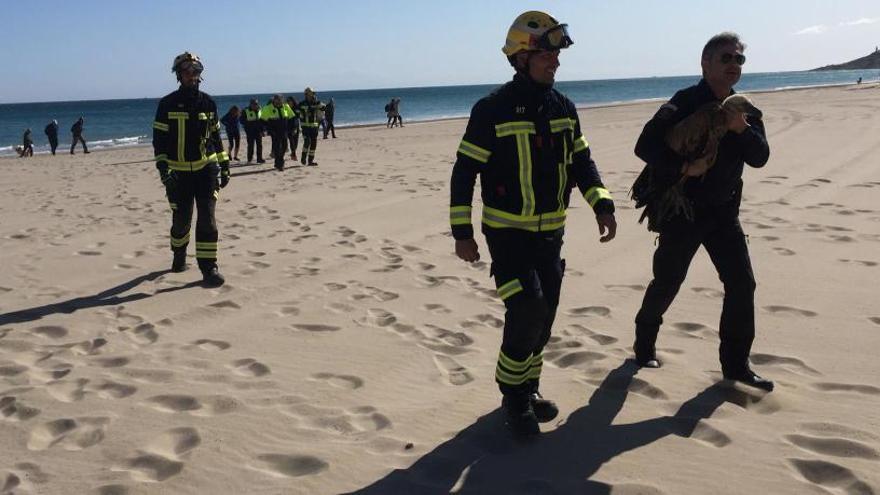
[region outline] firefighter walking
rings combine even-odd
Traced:
[[[186,270],[186,252],[190,239],[191,222],[194,202],[197,210],[196,233],[196,259],[203,276],[203,285],[207,287],[220,287],[225,281],[217,266],[218,232],[215,217],[215,209],[220,189],[226,186],[230,179],[228,155],[224,150],[219,131],[220,127],[215,103],[209,95],[199,90],[203,65],[197,55],[186,52],[174,58],[172,69],[181,87],[160,100],[153,125],[153,144],[157,169],[173,212],[170,244],[173,252],[172,273]]]
[[[304,165],[316,166],[319,164],[315,160],[315,154],[317,142],[320,118],[320,114],[324,105],[318,100],[316,95],[312,88],[308,87],[304,91],[304,99],[299,105],[298,109],[300,117],[303,140],[303,147],[301,153],[301,163]]]
[[[567,209],[572,188],[575,184],[595,213],[602,243],[613,239],[616,232],[613,200],[602,182],[588,144],[582,133],[574,103],[553,88],[560,50],[573,44],[566,27],[544,12],[531,11],[518,16],[510,28],[503,51],[516,72],[512,80],[474,105],[452,172],[450,219],[456,254],[466,262],[478,261],[479,254],[471,223],[472,197],[477,175],[481,175],[482,209],[482,227],[492,260],[491,271],[499,296],[506,308],[502,342],[496,365],[495,378],[502,394],[507,425],[517,435],[534,435],[540,432],[539,423],[551,421],[559,413],[556,404],[542,397],[539,391],[544,346],[548,342],[558,303],[565,263],[560,257]]]

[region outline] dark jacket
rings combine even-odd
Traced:
[[[82,119],[78,119],[73,125],[71,128],[71,133],[75,136],[79,136],[82,134],[83,126],[83,121]]]
[[[223,124],[226,131],[227,135],[240,135],[239,122],[239,118],[233,116],[231,112],[227,112],[220,121]]]
[[[451,186],[450,221],[453,235],[458,240],[472,238],[471,207],[476,176],[480,174],[483,205],[482,228],[512,228],[534,232],[547,232],[563,229],[571,190],[576,185],[597,214],[614,212],[613,202],[590,155],[589,145],[582,134],[576,109],[569,99],[554,89],[536,84],[518,75],[512,80],[475,104],[465,134],[460,144],[452,173]]]
[[[23,137],[23,146],[26,148],[30,146],[32,146],[33,143],[31,135],[31,131],[29,129],[24,132]]]
[[[306,128],[317,128],[319,124],[318,113],[324,108],[324,104],[317,100],[311,102],[307,99],[303,99],[298,105],[296,110],[301,121],[301,127]]]
[[[693,177],[686,180],[684,190],[687,197],[693,201],[694,207],[723,205],[740,199],[744,163],[757,168],[764,166],[769,158],[769,149],[763,124],[760,119],[748,117],[749,126],[741,135],[730,131],[722,138],[714,165],[703,177]],[[673,184],[679,180],[684,159],[666,145],[665,136],[673,126],[693,113],[704,104],[718,100],[705,80],[701,80],[698,84],[679,91],[664,105],[644,127],[635,147],[635,154],[647,163],[654,181],[665,186]]]
[[[57,141],[58,137],[58,125],[53,122],[51,122],[45,127],[44,132],[48,137],[50,141]]]
[[[248,135],[255,136],[259,135],[264,129],[264,124],[260,117],[261,113],[260,109],[254,111],[247,107],[241,113],[240,118],[240,122]]]
[[[157,165],[160,169],[165,163],[171,170],[184,171],[197,171],[212,163],[228,163],[229,159],[223,147],[219,132],[220,126],[217,115],[215,103],[209,95],[200,91],[190,91],[182,88],[163,97],[159,102],[153,127],[153,144]]]

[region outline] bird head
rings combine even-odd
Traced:
[[[726,98],[721,105],[723,110],[739,113],[744,113],[759,119],[762,118],[762,112],[757,108],[753,104],[745,95],[739,94],[735,94]]]

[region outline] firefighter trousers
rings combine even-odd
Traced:
[[[219,196],[219,185],[218,180],[219,166],[214,162],[195,172],[186,172],[174,171],[176,178],[174,185],[166,190],[172,210],[172,225],[170,233],[171,250],[185,252],[189,243],[194,202],[197,210],[196,233],[196,257],[200,270],[205,271],[216,266],[217,256],[218,232],[215,216],[216,202]]]
[[[496,229],[483,226],[492,261],[491,274],[494,278],[498,294],[506,307],[502,343],[496,367],[496,380],[503,395],[537,392],[543,363],[543,349],[549,340],[558,305],[565,263],[560,257],[564,231],[535,233],[516,229]]]
[[[247,161],[252,162],[254,154],[254,147],[256,147],[256,156],[258,161],[263,161],[262,148],[262,135],[258,132],[246,132],[247,148]]]
[[[318,135],[318,127],[302,127],[303,141],[303,146],[301,154],[301,163],[305,164],[308,163],[310,164],[314,162],[316,148]]]
[[[750,260],[746,238],[738,219],[735,215],[719,216],[702,215],[698,212],[693,224],[683,219],[665,228],[659,237],[659,242],[653,258],[653,279],[646,290],[641,308],[636,317],[636,335],[635,352],[649,355],[653,353],[663,315],[671,304],[684,280],[692,258],[701,245],[705,247],[724,287],[724,296],[719,328],[720,343],[719,354],[723,372],[727,375],[739,373],[748,367],[748,359],[755,334],[754,295],[756,284]]]

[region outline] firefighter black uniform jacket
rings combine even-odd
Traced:
[[[538,85],[517,74],[513,80],[478,102],[473,108],[465,134],[460,144],[452,174],[450,220],[453,236],[458,240],[473,238],[471,221],[472,199],[476,176],[480,174],[483,206],[482,219],[483,228],[509,228],[535,232],[552,232],[563,228],[571,191],[575,184],[597,214],[614,212],[614,206],[610,194],[604,186],[590,153],[589,145],[582,134],[575,106],[566,96],[548,86]]]
[[[763,123],[760,119],[749,116],[747,120],[750,125],[741,135],[730,131],[722,138],[714,164],[704,176],[688,178],[684,186],[685,195],[691,200],[696,208],[720,206],[740,202],[744,164],[759,168],[766,164],[770,153]],[[654,181],[661,186],[672,184],[679,180],[684,159],[666,145],[665,138],[670,129],[706,103],[719,101],[705,80],[701,80],[698,84],[678,91],[671,100],[662,106],[655,115],[645,126],[636,144],[635,154],[647,163]]]
[[[311,102],[305,98],[304,100],[300,102],[297,108],[300,120],[300,124],[302,128],[313,128],[317,129],[319,125],[319,112],[324,108],[324,104],[317,100]]]
[[[153,126],[153,144],[157,168],[162,168],[165,163],[170,170],[188,172],[198,171],[211,163],[225,164],[230,161],[223,147],[219,131],[220,127],[215,103],[209,95],[200,91],[188,91],[182,88],[169,94],[160,100]]]

